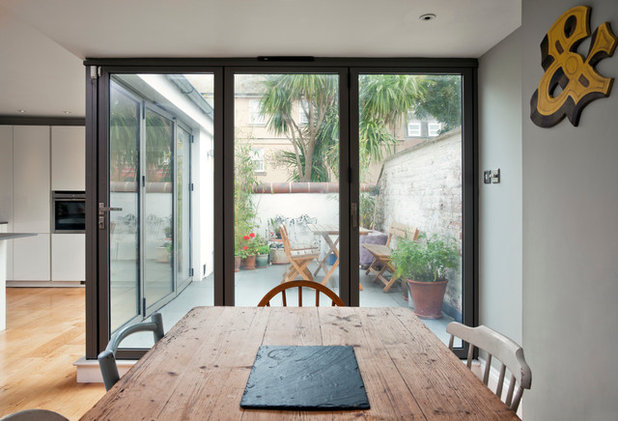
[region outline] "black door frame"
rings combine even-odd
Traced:
[[[358,198],[358,73],[412,73],[459,74],[463,76],[462,157],[463,239],[462,273],[464,282],[463,299],[463,322],[469,325],[476,325],[478,319],[477,280],[478,268],[477,223],[478,219],[477,154],[477,73],[478,61],[474,59],[395,58],[391,59],[353,58],[278,59],[274,57],[267,60],[263,58],[229,59],[87,59],[84,63],[86,67],[86,193],[86,357],[93,360],[106,345],[109,337],[109,305],[107,256],[99,255],[99,248],[108,249],[107,235],[99,235],[97,213],[99,197],[107,191],[107,134],[110,73],[212,73],[215,79],[214,110],[214,196],[221,199],[214,208],[214,285],[214,305],[233,305],[233,272],[224,268],[233,268],[233,255],[224,253],[233,237],[233,215],[225,212],[233,202],[233,141],[233,73],[271,72],[278,73],[326,72],[340,74],[340,140],[341,144],[340,157],[340,244],[343,251],[339,278],[351,280],[340,284],[340,295],[346,304],[355,306],[359,304],[358,275],[354,276],[350,269],[358,266],[358,255],[349,251],[358,249],[358,228],[349,216],[351,203]],[[144,354],[144,349],[127,349],[119,351],[118,358],[137,358]],[[458,354],[463,357],[465,350],[459,350]]]

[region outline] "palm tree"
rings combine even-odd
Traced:
[[[338,174],[338,139],[339,135],[338,82],[336,75],[318,74],[281,74],[269,76],[263,83],[263,94],[260,104],[260,112],[268,118],[268,128],[277,134],[287,136],[293,147],[293,152],[284,152],[281,159],[293,168],[292,179],[299,181],[329,181],[332,174]],[[367,167],[371,161],[383,159],[385,153],[390,154],[396,139],[389,129],[394,132],[396,126],[421,96],[420,77],[409,75],[386,75],[362,75],[359,80],[360,100],[360,157],[363,167]]]

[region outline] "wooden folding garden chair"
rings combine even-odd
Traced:
[[[299,276],[304,280],[313,282],[314,278],[307,266],[312,261],[319,257],[315,247],[299,248],[292,248],[289,239],[287,228],[283,223],[280,230],[285,253],[290,261],[290,264],[282,279],[282,283],[295,280]]]
[[[389,230],[389,234],[385,245],[373,244],[363,244],[361,245],[374,256],[374,260],[368,268],[366,274],[376,273],[376,279],[380,280],[385,286],[383,290],[387,292],[399,278],[395,275],[396,269],[392,264],[392,248],[390,247],[392,238],[396,237],[400,239],[410,239],[415,241],[419,234],[419,229],[410,229],[401,223],[393,222]],[[392,274],[390,280],[384,277],[384,273],[388,270]],[[381,266],[380,270],[377,266]]]

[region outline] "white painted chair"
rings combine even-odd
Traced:
[[[531,370],[524,358],[524,352],[522,347],[507,337],[485,326],[480,326],[472,328],[457,322],[452,322],[447,325],[446,331],[450,334],[449,349],[453,349],[454,336],[458,337],[469,344],[469,349],[467,359],[467,367],[471,368],[475,348],[485,351],[488,355],[482,381],[487,387],[489,380],[492,358],[495,358],[502,363],[495,393],[501,399],[505,376],[507,367],[511,375],[509,387],[505,401],[506,405],[516,412],[522,397],[524,389],[531,389]],[[517,392],[513,396],[517,384]]]
[[[41,409],[27,409],[29,410],[24,410],[11,414],[5,416],[0,419],[0,421],[68,421],[68,419],[61,415],[55,412],[47,410]]]

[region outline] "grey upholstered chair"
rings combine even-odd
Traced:
[[[503,386],[507,367],[511,374],[509,387],[505,402],[512,410],[516,412],[523,394],[524,389],[531,389],[531,370],[524,358],[524,353],[522,347],[507,337],[485,326],[480,326],[472,328],[457,322],[452,322],[447,325],[446,331],[451,334],[449,347],[452,351],[455,336],[470,344],[467,359],[467,368],[471,367],[475,347],[488,353],[483,379],[483,383],[488,386],[491,364],[493,356],[502,363],[495,393],[501,399]],[[513,398],[516,382],[519,385]]]
[[[27,409],[29,410],[24,410],[11,414],[5,416],[0,419],[0,421],[68,421],[68,419],[61,415],[55,412],[47,410],[41,409]]]
[[[110,390],[119,379],[119,375],[115,355],[120,343],[128,336],[134,333],[142,331],[152,331],[155,344],[164,336],[162,317],[160,313],[154,313],[151,317],[151,321],[146,322],[142,322],[127,326],[116,332],[111,338],[105,350],[98,355],[98,360],[106,390]]]

